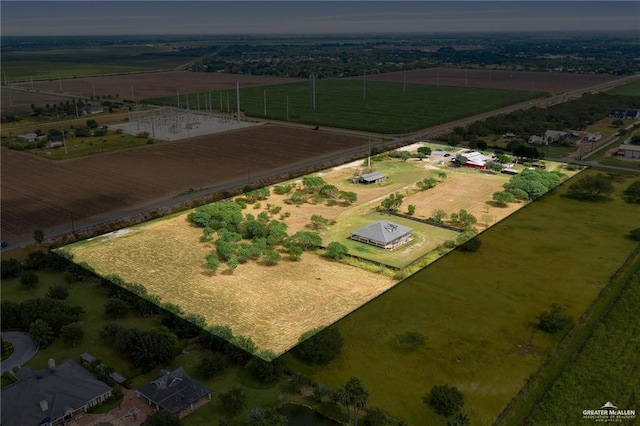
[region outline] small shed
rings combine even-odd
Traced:
[[[369,173],[361,175],[356,177],[357,183],[370,184],[384,181],[387,177],[385,175],[379,172],[371,172],[373,173]]]
[[[32,143],[37,141],[41,139],[41,138],[38,134],[34,133],[28,133],[24,134],[20,134],[16,136],[20,141],[25,142]]]
[[[118,373],[117,372],[113,372],[109,374],[109,378],[115,383],[119,385],[120,386],[124,386],[124,383],[125,385],[127,379]]]
[[[390,250],[401,246],[413,240],[412,228],[386,221],[379,221],[358,229],[351,234],[351,239],[357,241],[378,247]]]
[[[89,364],[92,364],[96,359],[95,357],[88,353],[84,353],[80,355],[80,358],[81,362]]]

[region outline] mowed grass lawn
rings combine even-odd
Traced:
[[[139,371],[133,368],[132,363],[122,357],[111,344],[100,338],[99,333],[100,329],[108,320],[104,313],[104,304],[107,299],[106,291],[99,288],[98,284],[92,283],[78,283],[71,285],[64,283],[63,274],[45,271],[38,271],[39,285],[35,290],[27,290],[22,287],[18,279],[2,280],[2,299],[17,302],[32,298],[45,297],[48,287],[54,285],[63,285],[68,288],[70,294],[66,302],[73,306],[80,306],[85,310],[85,314],[81,317],[82,325],[85,335],[84,340],[75,347],[65,343],[59,338],[54,340],[53,344],[37,353],[28,365],[37,369],[46,368],[48,359],[52,357],[59,363],[67,359],[73,359],[77,361],[82,353],[87,352],[104,361],[125,377],[130,378],[138,375]],[[115,322],[145,330],[161,325],[157,319],[141,317],[137,315],[131,314],[126,317]]]
[[[311,85],[307,82],[246,88],[240,89],[240,109],[249,116],[390,134],[405,133],[476,114],[545,95],[541,92],[488,89],[408,84],[403,94],[403,84],[399,83],[328,79],[315,81],[315,109],[312,108],[312,96]],[[222,92],[222,109],[226,111],[228,95],[232,112],[236,107],[236,91]],[[175,96],[161,98],[145,99],[146,102],[173,105],[177,103]],[[213,108],[220,108],[220,92],[212,93]],[[189,103],[196,106],[198,94],[190,94]]]
[[[336,388],[353,376],[359,377],[370,394],[369,405],[381,408],[396,417],[417,425],[444,425],[447,421],[423,403],[422,398],[434,385],[447,384],[458,387],[465,395],[464,411],[468,413],[473,424],[489,425],[541,364],[561,337],[549,336],[536,330],[537,316],[553,303],[560,303],[573,317],[582,314],[637,244],[626,237],[630,230],[640,226],[638,206],[623,202],[619,195],[634,179],[628,178],[617,184],[615,200],[598,203],[579,202],[562,196],[570,183],[596,171],[585,171],[542,199],[531,204],[481,235],[482,246],[477,253],[454,252],[414,275],[336,324],[346,340],[342,356],[325,367],[309,367],[286,355],[290,365],[329,387]],[[426,344],[414,352],[402,353],[395,348],[401,334],[412,331],[419,332],[426,336]],[[584,407],[570,407],[581,411]]]

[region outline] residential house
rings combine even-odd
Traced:
[[[190,378],[183,368],[180,367],[172,372],[162,369],[153,381],[137,390],[138,397],[143,397],[148,400],[149,405],[155,404],[157,410],[162,410],[176,415],[186,408],[193,410],[196,402],[205,397],[211,398],[211,390]]]
[[[412,228],[407,227],[386,221],[379,221],[358,229],[351,234],[351,239],[378,247],[390,250],[402,246],[413,240]]]
[[[528,144],[537,145],[547,145],[548,143],[546,139],[540,136],[536,135],[533,135],[529,137],[527,141]]]
[[[18,381],[1,389],[0,394],[2,404],[1,421],[2,425],[26,425],[51,426],[63,424],[92,407],[100,404],[107,400],[112,394],[112,388],[96,378],[79,364],[72,360],[67,360],[56,366],[54,360],[49,359],[49,368],[39,371],[26,367],[21,368],[16,374]]]

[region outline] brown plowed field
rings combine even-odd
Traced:
[[[2,148],[1,167],[2,239],[10,242],[30,238],[34,229],[50,230],[63,226],[70,227],[72,213],[77,229],[80,225],[169,199],[192,188],[200,189],[238,181],[243,185],[252,178],[289,166],[302,165],[335,154],[367,145],[367,139],[348,135],[270,125],[262,125],[245,129],[154,145],[89,157],[62,161],[52,161],[30,154]]]
[[[461,86],[518,90],[542,91],[552,93],[562,93],[589,87],[622,78],[618,76],[603,74],[580,74],[545,72],[513,71],[505,70],[434,68],[415,70],[403,72],[399,72],[371,75],[367,75],[365,79],[373,81],[402,82],[406,79],[407,83],[449,86]]]
[[[119,94],[119,98],[131,99],[132,87],[135,101],[146,98],[176,95],[177,91],[181,94],[201,92],[207,92],[236,89],[236,82],[240,82],[240,87],[277,84],[302,81],[302,79],[230,74],[180,71],[122,75],[115,76],[95,77],[34,82],[32,89],[53,92],[59,92],[62,85],[62,92],[90,98],[94,92],[98,96]],[[18,86],[31,89],[31,82],[19,84]]]

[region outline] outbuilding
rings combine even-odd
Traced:
[[[404,245],[413,240],[412,228],[386,221],[379,221],[358,229],[351,234],[351,239],[357,241],[378,247],[390,250]]]
[[[386,179],[385,175],[379,172],[372,172],[370,173],[369,173],[357,176],[356,179],[358,183],[369,184],[381,182],[385,180]]]
[[[618,156],[622,156],[626,158],[639,159],[640,159],[640,145],[627,144],[623,144],[619,146],[618,151]]]

